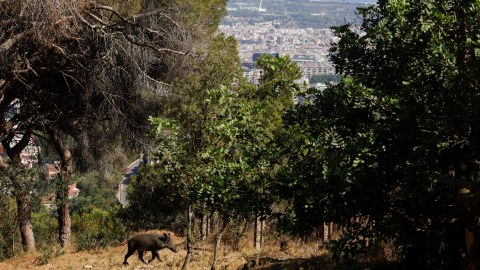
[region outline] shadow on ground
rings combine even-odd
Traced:
[[[271,258],[260,258],[257,260],[251,260],[242,267],[238,268],[237,270],[287,270],[331,270],[353,270],[368,269],[373,270],[400,269],[399,265],[396,263],[386,262],[364,263],[355,262],[353,263],[338,263],[332,262],[331,257],[325,256],[319,256],[306,259],[288,259],[282,260]]]

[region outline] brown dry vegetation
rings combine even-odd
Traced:
[[[354,265],[356,266],[335,263],[328,251],[320,248],[314,244],[306,244],[299,240],[289,240],[287,248],[281,250],[279,240],[271,240],[259,251],[253,248],[252,237],[248,236],[243,238],[240,242],[238,252],[234,252],[229,242],[228,233],[220,248],[220,254],[216,269],[234,269],[293,270],[302,269],[306,270],[321,269],[365,269],[365,267],[372,269],[392,269],[393,265],[378,257],[373,259],[364,259]],[[172,240],[177,246],[178,253],[174,253],[167,249],[158,251],[163,262],[154,261],[148,265],[143,264],[138,258],[137,252],[128,259],[129,266],[122,265],[127,249],[126,241],[120,244],[103,249],[87,251],[75,252],[74,248],[59,257],[49,259],[47,264],[42,264],[42,259],[46,255],[39,252],[33,254],[20,256],[0,263],[0,269],[4,270],[15,269],[46,269],[50,270],[77,269],[181,269],[186,255],[186,238],[175,236],[172,232]],[[205,241],[198,241],[195,245],[192,260],[188,269],[210,269],[213,258],[213,235]],[[144,254],[144,259],[149,259],[152,253],[148,252]],[[150,231],[144,233],[162,233],[166,231]]]
[[[126,242],[121,244],[103,249],[82,252],[68,251],[63,255],[56,258],[52,258],[48,260],[48,264],[42,265],[42,259],[43,254],[39,252],[29,255],[25,255],[5,261],[0,263],[0,269],[85,269],[92,265],[92,269],[181,269],[186,253],[185,247],[186,239],[183,237],[177,237],[172,234],[172,240],[177,245],[178,253],[174,253],[167,249],[159,251],[160,256],[163,262],[159,262],[156,260],[149,265],[144,265],[138,258],[137,253],[130,257],[128,266],[122,265],[127,249]],[[220,255],[217,269],[241,269],[247,264],[251,267],[255,264],[258,269],[283,262],[295,265],[294,260],[300,261],[325,255],[325,251],[317,248],[313,245],[300,244],[300,242],[292,242],[285,251],[280,251],[280,245],[273,241],[259,252],[252,247],[252,238],[248,239],[243,239],[240,243],[240,248],[238,252],[233,252],[227,241],[220,247]],[[189,269],[210,269],[211,264],[213,257],[213,237],[204,241],[200,241],[196,243],[191,263]],[[151,254],[149,252],[144,255],[144,258],[150,258]],[[297,268],[286,268],[282,267],[281,269],[299,269]],[[164,231],[153,231],[159,233]]]

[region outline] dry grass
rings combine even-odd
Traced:
[[[73,269],[181,269],[186,255],[186,241],[184,237],[177,237],[172,234],[172,240],[177,246],[178,253],[174,253],[167,249],[158,251],[163,262],[155,261],[148,265],[144,265],[138,258],[137,253],[130,257],[128,266],[122,265],[127,249],[126,242],[116,246],[98,250],[77,252],[70,251],[56,258],[50,258],[45,266],[41,264],[42,253],[26,255],[5,261],[0,263],[0,269],[46,269],[50,270]],[[279,241],[268,241],[267,245],[260,251],[253,249],[252,237],[246,237],[239,243],[239,251],[233,252],[227,236],[225,243],[221,246],[216,269],[263,269],[267,270],[282,269],[286,270],[303,269],[335,269],[335,265],[326,251],[314,245],[303,244],[299,241],[289,240],[287,248],[282,250]],[[204,241],[200,241],[195,244],[194,251],[189,269],[210,269],[213,258],[213,237]],[[148,260],[151,255],[148,251],[143,257]],[[152,231],[158,233],[163,233],[163,231]]]

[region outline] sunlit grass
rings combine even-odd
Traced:
[[[174,253],[167,249],[159,251],[162,262],[155,260],[150,265],[144,265],[138,258],[137,252],[128,259],[129,266],[122,265],[127,249],[126,242],[103,249],[96,250],[75,252],[75,247],[71,247],[65,254],[49,259],[47,264],[42,264],[41,258],[45,254],[40,252],[21,256],[0,263],[0,269],[53,269],[57,270],[66,269],[181,269],[186,255],[186,238],[172,235],[172,240],[177,246],[178,253]],[[253,235],[248,235],[239,242],[239,251],[233,251],[227,234],[223,243],[220,248],[217,269],[242,269],[247,264],[250,270],[254,268],[267,269],[269,265],[281,265],[281,267],[271,269],[334,269],[335,265],[328,252],[314,244],[306,244],[297,239],[289,239],[287,248],[280,249],[280,240],[269,240],[261,250],[254,250],[253,245]],[[213,258],[214,238],[212,234],[207,240],[195,242],[193,254],[189,269],[210,269]],[[151,258],[151,252],[144,253],[144,259]],[[163,233],[163,231],[149,231],[157,233]]]

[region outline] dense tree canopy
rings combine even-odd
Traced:
[[[363,16],[362,35],[354,33],[348,25],[332,28],[340,39],[330,50],[337,71],[344,76],[341,82],[316,95],[313,106],[300,106],[289,115],[289,128],[284,132],[295,132],[300,135],[287,150],[297,154],[298,158],[292,161],[292,168],[284,172],[287,189],[280,187],[295,198],[293,220],[305,229],[323,221],[310,218],[316,214],[326,220],[334,220],[355,232],[353,249],[362,247],[363,240],[358,235],[380,239],[387,238],[395,240],[409,263],[430,268],[450,268],[459,263],[463,252],[470,253],[465,262],[477,257],[478,244],[466,246],[462,228],[466,227],[468,243],[478,243],[478,227],[471,222],[479,216],[476,205],[465,199],[476,197],[478,177],[479,109],[479,23],[480,7],[476,1],[379,1],[377,6],[359,9],[359,14]]]

